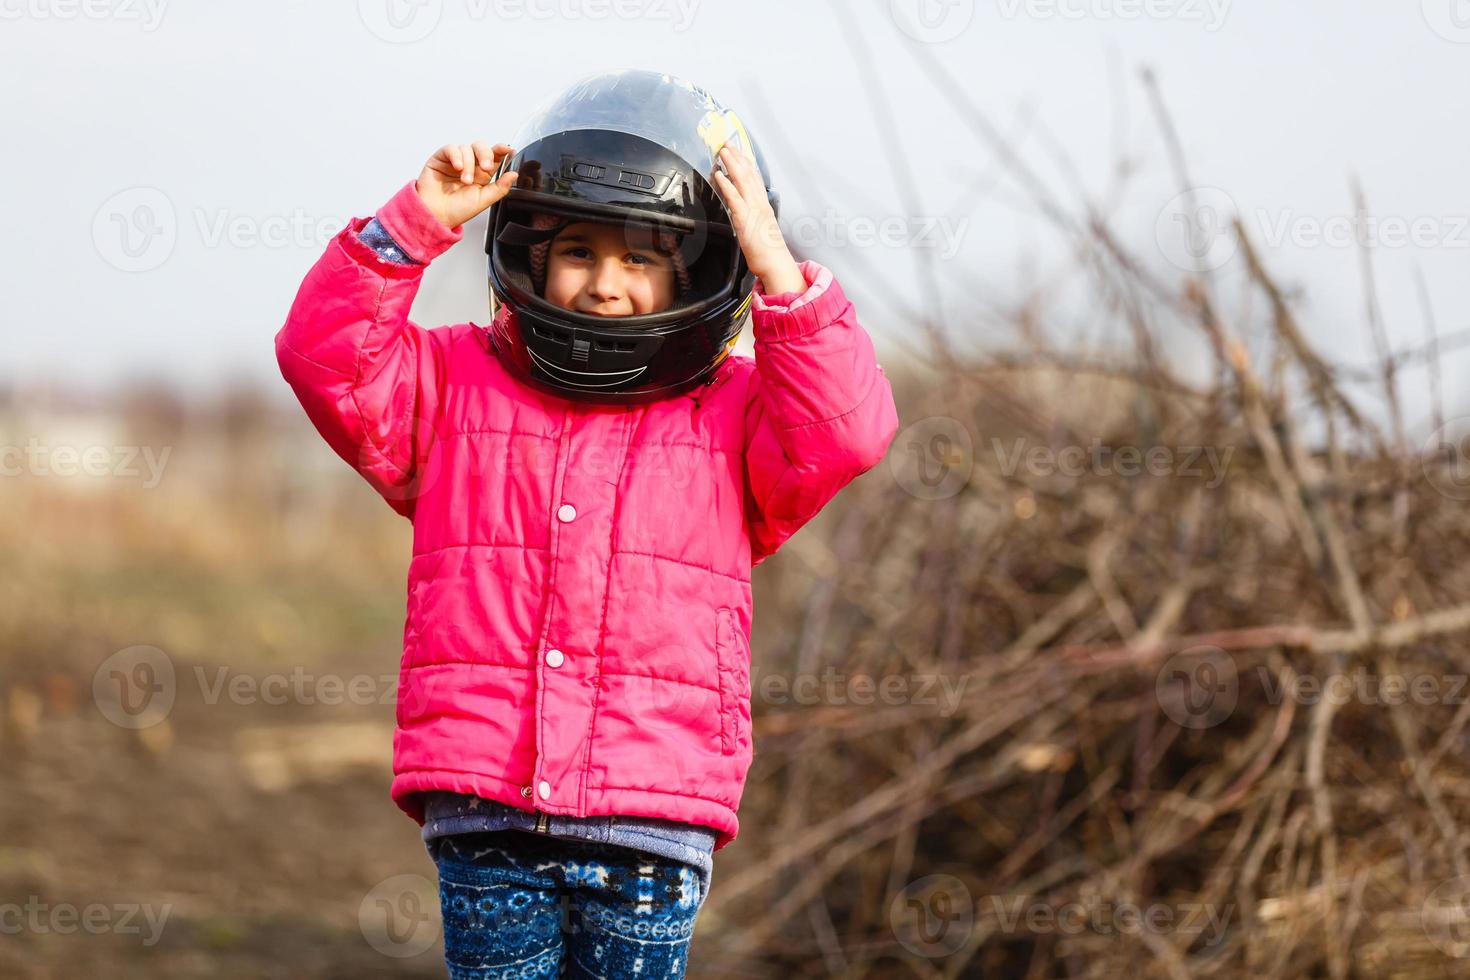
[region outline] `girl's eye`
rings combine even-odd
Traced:
[[[671,262],[667,259],[661,256],[656,256],[640,253],[629,253],[628,261],[634,264],[663,269],[666,268],[672,268]]]
[[[578,246],[574,246],[563,250],[562,255],[575,258],[586,258],[590,257],[590,252],[586,247]]]

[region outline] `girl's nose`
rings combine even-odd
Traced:
[[[590,294],[599,301],[603,302],[620,299],[623,292],[622,272],[618,260],[608,260],[597,263],[589,288]]]

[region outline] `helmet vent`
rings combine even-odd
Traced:
[[[678,175],[677,168],[661,171],[639,169],[619,164],[579,158],[572,154],[564,153],[561,159],[561,177],[566,180],[589,182],[662,198]]]

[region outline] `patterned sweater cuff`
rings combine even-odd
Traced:
[[[387,232],[377,218],[373,217],[358,235],[360,241],[372,248],[383,260],[397,264],[421,264],[409,256]]]
[[[375,216],[392,239],[407,256],[422,264],[428,263],[463,238],[463,224],[447,229],[429,209],[417,192],[414,181],[409,181],[393,197],[378,210]]]

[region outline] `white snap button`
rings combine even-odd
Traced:
[[[559,649],[552,649],[547,652],[545,656],[545,660],[548,665],[553,668],[560,667],[564,661],[564,655]]]
[[[557,512],[558,518],[563,522],[570,522],[576,517],[576,509],[571,504],[562,504]]]
[[[542,799],[548,799],[551,793],[551,787],[549,782],[542,780],[538,786],[538,793]]]

